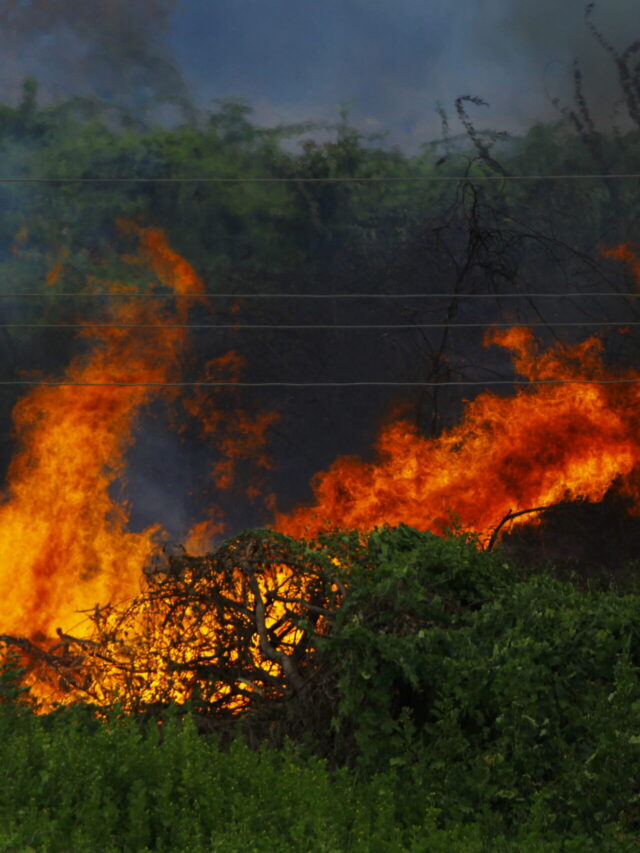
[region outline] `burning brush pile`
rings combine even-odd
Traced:
[[[321,549],[312,550],[270,531],[257,531],[231,539],[207,557],[168,556],[145,571],[145,590],[124,605],[97,606],[89,618],[92,627],[90,636],[76,637],[57,631],[58,640],[47,648],[27,638],[4,636],[0,640],[22,651],[30,665],[30,682],[48,702],[78,700],[105,707],[117,701],[126,710],[138,710],[194,700],[199,714],[225,716],[260,708],[299,691],[308,675],[316,639],[328,632],[345,592],[335,564]]]
[[[614,498],[624,504],[624,518],[640,517],[640,374],[633,369],[613,370],[604,365],[602,340],[596,335],[576,345],[557,344],[545,350],[526,327],[486,333],[484,344],[508,349],[518,375],[535,384],[503,398],[485,391],[466,404],[463,421],[435,438],[424,438],[408,420],[393,420],[381,430],[371,461],[345,456],[312,480],[313,500],[287,513],[275,511],[272,530],[240,535],[215,548],[216,514],[208,511],[184,536],[185,550],[169,557],[162,548],[166,538],[159,524],[132,533],[130,505],[114,497],[113,486],[124,479],[126,454],[141,412],[160,396],[169,405],[178,398],[188,331],[188,309],[206,290],[192,268],[171,249],[160,232],[137,228],[137,263],[149,268],[155,280],[146,299],[127,299],[127,285],[113,285],[117,295],[103,323],[81,329],[86,350],[69,364],[63,376],[45,380],[17,404],[13,416],[18,449],[9,468],[5,497],[0,507],[0,632],[5,647],[18,650],[29,671],[26,680],[44,711],[59,703],[86,701],[102,706],[117,702],[130,709],[194,700],[208,714],[233,715],[297,692],[311,675],[318,639],[328,634],[345,596],[344,564],[312,539],[336,526],[363,533],[383,525],[404,525],[440,535],[455,516],[464,531],[477,534],[479,547],[491,547],[509,530],[543,531],[545,509],[579,501],[582,507]],[[230,417],[211,406],[197,407],[206,414],[205,428],[221,432],[220,446],[228,455],[216,472],[220,482],[232,476],[233,459],[263,454],[265,429],[274,420],[271,413]],[[208,366],[208,378],[228,377],[243,361],[232,352]],[[186,297],[174,302],[159,297],[168,292]],[[640,266],[626,248],[618,256]],[[232,440],[229,421],[236,423],[238,435]]]

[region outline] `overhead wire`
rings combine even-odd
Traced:
[[[519,321],[488,323],[426,323],[404,324],[200,324],[98,323],[0,323],[0,329],[103,329],[152,329],[160,331],[185,329],[204,330],[218,329],[223,330],[381,330],[407,330],[473,328],[509,328],[526,326],[527,328],[590,327],[596,326],[609,327],[631,327],[640,326],[639,321],[613,321],[604,323],[596,320],[590,321],[558,322],[533,322]]]
[[[452,292],[422,293],[312,293],[308,294],[302,293],[186,293],[116,292],[91,293],[83,292],[54,292],[0,293],[0,298],[137,298],[190,298],[195,300],[204,298],[247,299],[356,299],[360,298],[373,299],[461,298],[474,299],[530,298],[611,297],[637,298],[640,293],[616,292],[568,292],[529,293],[523,292],[499,293],[458,293]]]
[[[224,381],[209,382],[205,381],[148,383],[144,382],[118,382],[96,383],[59,381],[17,380],[0,381],[0,387],[22,386],[131,387],[243,387],[247,388],[274,387],[286,388],[325,387],[453,387],[467,386],[574,384],[634,384],[640,382],[639,378],[604,380],[593,379],[517,380],[394,381],[379,380],[293,382],[285,381],[262,382]],[[600,326],[627,327],[640,326],[640,321],[614,321],[604,324],[600,321],[549,323],[541,322],[519,323],[452,323],[416,324],[279,324],[128,324],[86,323],[76,324],[10,323],[0,324],[0,328],[69,328],[74,329],[115,328],[167,330],[187,329],[206,330],[214,329],[231,330],[246,329],[269,330],[395,330],[453,328],[512,328],[518,325],[529,327],[581,327]]]
[[[514,181],[590,180],[627,180],[640,178],[640,173],[626,173],[604,174],[595,173],[590,174],[520,175],[461,175],[457,176],[441,175],[410,176],[404,177],[215,177],[198,176],[188,177],[20,177],[0,177],[0,183],[17,184],[42,183],[57,184],[84,183],[264,183],[427,183],[431,182]]]
[[[612,379],[593,379],[581,378],[538,380],[483,380],[405,381],[366,380],[350,381],[268,381],[258,382],[234,381],[121,382],[96,382],[17,380],[0,380],[0,387],[23,386],[52,387],[111,387],[180,388],[203,387],[218,388],[222,387],[235,388],[332,388],[343,387],[347,388],[358,387],[450,387],[473,386],[531,386],[569,384],[600,385],[639,384],[639,377]]]
[[[0,183],[15,184],[196,183],[375,183],[381,184],[484,181],[623,180],[640,179],[637,173],[611,174],[501,175],[472,175],[451,176],[439,175],[400,177],[72,177],[0,178]],[[504,385],[513,386],[569,384],[632,384],[640,382],[640,378],[603,380],[585,379],[523,380],[478,380],[432,381],[256,382],[231,381],[227,382],[163,382],[159,383],[137,382],[103,382],[99,383],[27,380],[0,380],[0,387],[22,386],[85,387],[301,387],[443,387]],[[573,293],[518,293],[496,294],[425,293],[417,294],[302,294],[210,293],[200,294],[152,293],[0,293],[0,298],[150,298],[311,299],[371,299],[388,298],[405,299],[428,298],[574,298],[593,297],[604,298],[614,296],[633,298],[635,294],[611,292]],[[78,324],[2,323],[0,328],[75,328],[234,329],[330,330],[375,329],[496,328],[510,328],[517,324],[532,327],[583,327],[603,324],[594,322],[533,323],[379,324],[316,324],[121,324],[87,323]],[[614,321],[603,325],[621,327],[640,326],[640,321]]]

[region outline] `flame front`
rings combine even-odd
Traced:
[[[607,372],[602,363],[603,344],[597,336],[573,346],[559,344],[543,353],[528,329],[516,327],[505,332],[487,333],[484,346],[496,344],[510,349],[517,373],[540,384],[505,398],[484,392],[466,405],[462,423],[432,439],[421,436],[410,422],[401,420],[384,427],[377,441],[375,462],[349,457],[338,458],[328,471],[318,474],[313,480],[314,502],[277,516],[276,529],[293,536],[310,537],[331,526],[368,530],[380,525],[404,524],[438,533],[457,515],[465,529],[479,533],[489,531],[509,512],[547,505],[569,498],[599,501],[617,479],[640,508],[640,493],[636,476],[640,455],[640,384],[541,383],[558,380],[640,379],[640,374]]]

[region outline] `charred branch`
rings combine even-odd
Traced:
[[[499,534],[504,525],[508,522],[518,517],[535,512],[541,512],[551,508],[556,505],[553,504],[536,507],[514,512],[511,510],[505,515],[493,531],[489,539],[485,550],[491,551],[496,543]]]

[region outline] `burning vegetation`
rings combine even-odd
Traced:
[[[30,661],[32,682],[47,701],[86,701],[99,706],[112,705],[115,699],[129,711],[193,701],[199,713],[224,717],[243,711],[263,709],[276,700],[289,698],[302,688],[312,668],[312,652],[315,639],[327,633],[345,591],[336,566],[321,549],[313,550],[266,531],[242,535],[230,540],[207,557],[173,556],[158,560],[144,572],[144,591],[124,604],[97,606],[90,618],[91,636],[71,636],[58,629],[56,642],[47,649],[24,638],[11,638],[11,643],[21,649]]]
[[[638,386],[634,384],[590,384],[621,379],[639,379],[638,373],[607,371],[601,362],[602,342],[595,336],[573,347],[559,344],[543,352],[527,328],[514,328],[506,332],[488,332],[484,345],[495,344],[509,348],[518,374],[539,385],[503,398],[486,391],[467,403],[462,423],[433,439],[423,438],[409,421],[397,421],[385,427],[378,438],[374,462],[342,458],[314,479],[314,503],[277,518],[277,528],[293,536],[314,536],[324,528],[337,525],[360,530],[403,523],[437,532],[450,523],[450,512],[459,516],[465,529],[483,534],[492,529],[505,514],[576,497],[598,502],[618,478],[623,489],[640,499],[635,479],[640,450],[638,435]]]
[[[310,541],[336,527],[360,532],[364,540],[375,527],[404,525],[442,535],[453,518],[484,547],[495,544],[491,533],[507,517],[512,525],[539,525],[541,509],[568,501],[599,502],[614,490],[634,516],[640,515],[640,373],[605,366],[602,338],[594,335],[577,344],[557,343],[545,349],[525,326],[486,332],[483,345],[506,348],[526,385],[503,397],[486,391],[466,403],[461,423],[430,439],[404,418],[383,426],[370,461],[344,456],[313,479],[313,500],[288,512],[276,512],[271,531],[243,534],[215,548],[215,536],[224,529],[217,508],[210,508],[185,536],[188,551],[168,556],[164,531],[158,523],[135,533],[129,529],[130,506],[114,496],[114,486],[126,479],[125,456],[141,413],[157,397],[176,408],[187,344],[189,308],[205,291],[196,273],[154,229],[133,229],[140,247],[131,262],[148,266],[154,279],[146,299],[132,298],[126,285],[114,285],[115,299],[101,324],[80,330],[86,351],[72,360],[62,377],[47,379],[19,402],[13,413],[18,450],[10,466],[5,500],[0,507],[0,599],[5,603],[0,620],[4,644],[19,649],[29,667],[28,681],[42,708],[75,701],[139,708],[193,700],[204,713],[233,715],[300,692],[315,671],[314,652],[331,627],[345,595],[345,564],[337,552],[317,544],[296,544],[290,537]],[[269,412],[223,411],[215,389],[201,389],[182,406],[212,436],[222,457],[210,470],[217,489],[230,488],[237,463],[254,456],[258,470],[270,468],[265,432],[278,416]],[[242,357],[231,352],[207,364],[205,382],[221,377],[232,382],[242,369]],[[627,246],[611,253],[638,271],[638,259]],[[247,484],[247,496],[255,497],[259,487]],[[169,292],[185,298],[172,301],[161,297]]]
[[[49,380],[22,399],[14,411],[15,434],[20,447],[10,466],[6,498],[0,510],[2,569],[0,575],[0,595],[9,605],[3,616],[4,631],[32,636],[52,637],[59,626],[72,627],[78,620],[77,612],[97,604],[120,600],[140,592],[143,566],[154,551],[159,528],[155,526],[136,534],[127,530],[129,507],[113,498],[111,488],[124,475],[124,455],[132,440],[137,415],[159,390],[153,387],[177,379],[176,368],[186,341],[186,330],[162,328],[177,312],[167,310],[161,299],[126,299],[127,287],[117,286],[124,298],[107,311],[103,328],[88,327],[80,332],[90,349],[73,360],[62,377]],[[160,234],[140,231],[141,258],[151,262],[163,284],[181,294],[196,294],[202,287],[190,268],[169,250]],[[187,309],[178,306],[177,320],[184,322]]]

